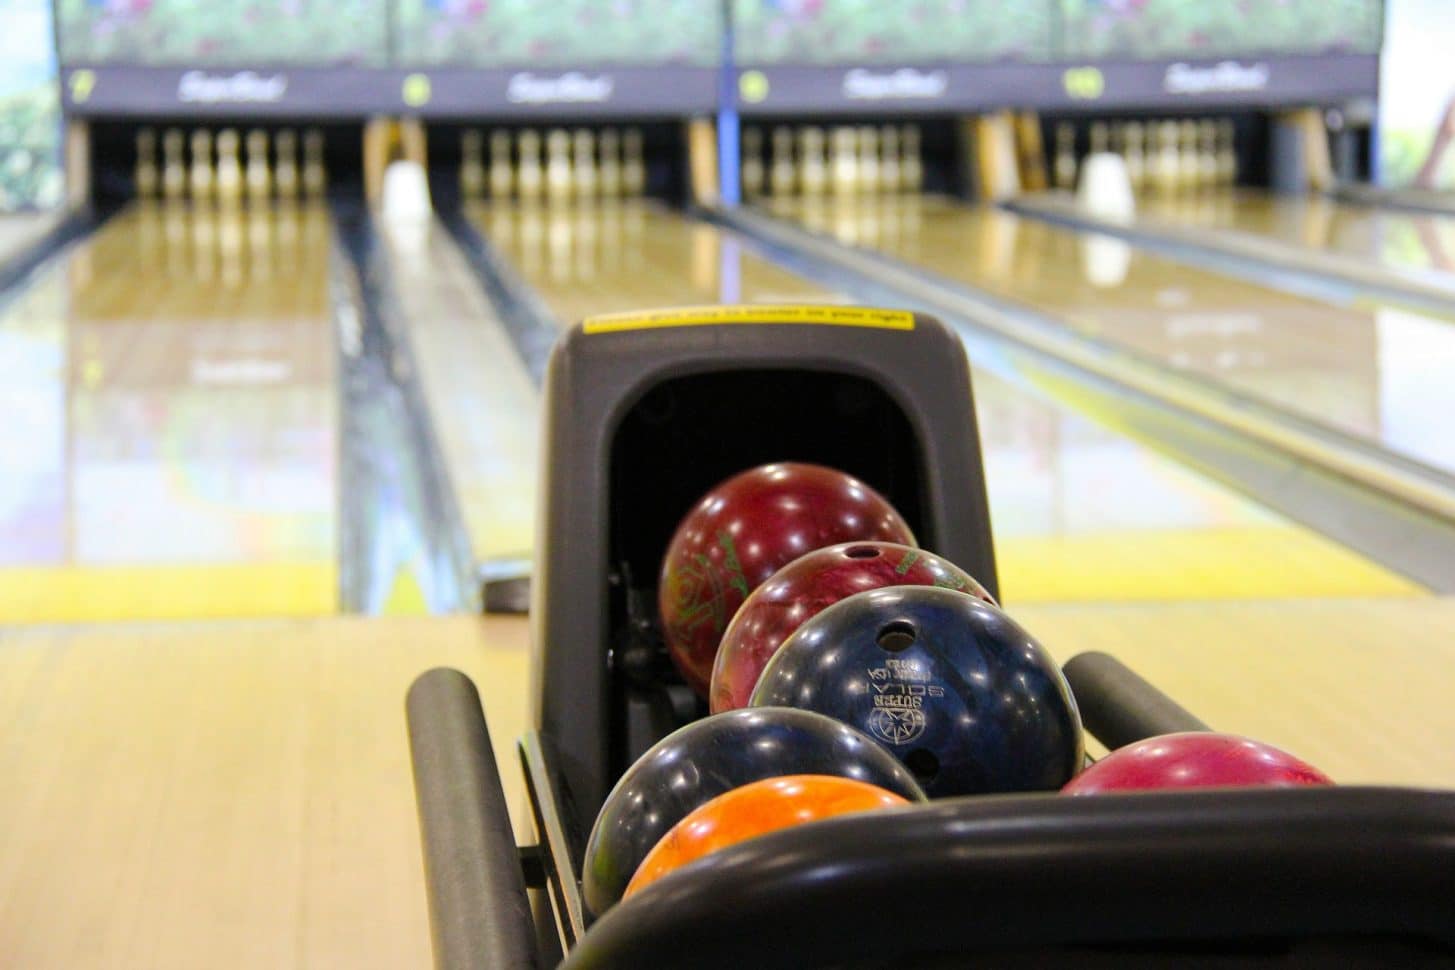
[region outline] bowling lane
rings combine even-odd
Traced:
[[[976,392],[1003,592],[1010,601],[1248,598],[1275,596],[1413,595],[1419,589],[1363,558],[1244,499],[1054,401],[976,369]],[[586,315],[676,303],[797,301],[844,302],[844,297],[826,291],[753,255],[733,237],[676,215],[651,202],[578,209],[493,206],[471,209],[471,218],[564,324]]]
[[[1442,281],[1446,287],[1455,285],[1455,217],[1352,204],[1321,195],[1283,196],[1248,188],[1224,188],[1187,193],[1143,193],[1138,199],[1139,219],[1269,239],[1294,248],[1357,261],[1404,277]]]
[[[337,394],[328,271],[333,236],[327,211],[319,207],[230,212],[151,206],[125,210],[58,260],[0,314],[0,412],[9,416],[9,436],[0,464],[0,622],[327,613],[337,610]]]
[[[1445,378],[1455,366],[1455,321],[1385,304],[1354,308],[1330,305],[1161,258],[1117,239],[1074,231],[1002,211],[934,197],[901,197],[863,200],[780,200],[771,211],[851,244],[870,248],[1057,318],[1083,334],[1126,347],[1174,369],[1188,372],[1436,468],[1455,472],[1455,440],[1443,431],[1443,415],[1455,410],[1455,385]]]

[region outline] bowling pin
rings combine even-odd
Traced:
[[[460,194],[463,199],[472,200],[479,198],[483,191],[485,178],[484,166],[482,154],[482,134],[475,130],[467,130],[461,134],[461,159],[459,173]]]
[[[878,164],[879,155],[877,130],[871,126],[860,126],[857,130],[858,152],[857,167],[858,187],[861,192],[870,193],[877,191],[879,183]]]
[[[297,198],[299,190],[299,179],[297,163],[297,135],[292,129],[284,129],[279,131],[275,139],[276,159],[274,180],[280,200],[289,201]]]
[[[1055,127],[1055,156],[1053,166],[1053,176],[1056,187],[1068,191],[1076,186],[1077,162],[1075,151],[1075,129],[1071,124],[1062,122]]]
[[[891,125],[887,125],[880,128],[879,137],[881,155],[878,172],[880,189],[887,192],[898,192],[900,180],[900,163],[899,134],[898,129]]]
[[[519,197],[524,201],[535,202],[541,198],[544,186],[541,152],[542,146],[540,133],[530,128],[519,134],[517,143],[519,163],[517,173],[517,184]]]
[[[572,157],[574,168],[575,191],[578,198],[589,199],[595,196],[598,182],[596,160],[595,135],[589,129],[577,129],[572,135]]]
[[[773,129],[771,138],[772,148],[772,159],[770,173],[770,183],[772,192],[775,197],[789,196],[795,192],[797,181],[797,176],[793,154],[793,133],[786,127],[780,126]]]
[[[187,174],[184,155],[185,144],[183,132],[178,129],[168,129],[163,136],[163,157],[162,186],[165,197],[171,200],[179,200],[186,194],[187,182]]]
[[[623,183],[620,136],[616,129],[609,128],[602,131],[599,141],[600,156],[599,173],[600,188],[603,195],[609,199],[621,195]]]
[[[1224,119],[1217,122],[1216,129],[1217,140],[1216,157],[1217,182],[1222,185],[1233,185],[1237,179],[1237,158],[1235,142],[1235,130],[1232,120]]]
[[[490,154],[489,171],[490,196],[495,199],[508,199],[513,191],[515,178],[512,164],[511,137],[509,132],[504,130],[495,130],[490,134],[489,148]]]
[[[1157,130],[1156,169],[1154,175],[1154,181],[1158,189],[1165,192],[1173,191],[1177,187],[1180,171],[1180,159],[1178,149],[1178,127],[1176,122],[1168,120],[1158,123]]]
[[[623,136],[623,151],[622,174],[623,187],[627,195],[640,197],[645,191],[647,178],[642,131],[637,128],[627,128]]]
[[[156,151],[156,139],[155,130],[148,128],[141,128],[136,135],[136,156],[134,173],[135,193],[141,199],[151,199],[157,195],[160,180],[157,166]]]
[[[212,146],[212,135],[206,128],[193,131],[190,144],[191,160],[189,187],[192,198],[196,201],[206,201],[211,197],[214,188]]]
[[[857,141],[854,128],[846,126],[838,126],[832,130],[832,165],[834,194],[843,196],[853,194],[858,187],[857,164]]]
[[[1195,188],[1200,177],[1201,168],[1198,156],[1198,133],[1196,121],[1185,119],[1178,126],[1178,186],[1185,190]]]
[[[244,184],[240,154],[241,142],[237,131],[233,129],[224,129],[217,137],[216,193],[220,201],[228,205],[235,205],[241,201],[244,193]]]
[[[816,127],[804,127],[799,130],[799,152],[798,181],[801,192],[805,195],[819,195],[825,190],[828,179],[828,164],[825,158],[825,135],[824,130]]]
[[[1094,122],[1090,129],[1090,143],[1089,154],[1099,154],[1109,151],[1108,126],[1103,122]]]
[[[762,151],[762,129],[751,127],[744,130],[742,134],[740,175],[743,195],[744,199],[755,199],[763,194],[765,175]]]
[[[1140,123],[1130,122],[1124,126],[1122,141],[1125,161],[1129,180],[1134,189],[1140,190],[1145,183],[1146,169],[1143,135],[1143,127]]]
[[[310,198],[321,198],[326,187],[325,144],[322,132],[317,129],[309,129],[304,132],[302,179],[304,190]]]
[[[1213,185],[1217,178],[1218,166],[1216,150],[1216,123],[1210,119],[1205,119],[1198,123],[1198,144],[1199,184],[1204,187]]]
[[[551,129],[546,135],[546,194],[549,201],[558,203],[568,201],[572,195],[573,183],[570,150],[570,134],[563,129]]]
[[[255,129],[247,133],[245,147],[246,158],[245,177],[248,197],[252,203],[262,203],[267,201],[271,194],[271,174],[268,161],[268,144],[266,131]]]
[[[921,132],[919,126],[911,124],[903,127],[901,131],[901,147],[902,151],[900,171],[902,188],[909,193],[919,193],[923,183],[923,166],[921,154]]]

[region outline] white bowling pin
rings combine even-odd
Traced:
[[[136,135],[136,155],[134,171],[135,192],[140,199],[151,199],[157,195],[160,182],[156,153],[156,132],[150,128],[141,128]]]
[[[774,196],[788,196],[795,192],[797,185],[797,170],[794,162],[793,147],[793,133],[786,127],[779,126],[773,129],[771,138],[772,148],[772,159],[770,173],[770,184]]]
[[[511,140],[510,132],[504,130],[495,130],[490,134],[489,149],[490,153],[489,170],[490,197],[497,199],[508,199],[514,190],[514,168],[512,163]]]
[[[573,182],[569,133],[563,129],[552,129],[546,135],[546,195],[551,202],[563,202],[570,199],[573,191]]]
[[[211,132],[203,128],[193,131],[190,142],[191,161],[189,187],[192,198],[198,201],[205,201],[211,198],[214,186],[212,146],[213,144]]]
[[[589,129],[577,129],[572,135],[572,157],[574,168],[575,193],[579,198],[588,199],[595,196],[598,182],[595,137]]]
[[[858,152],[857,167],[858,187],[861,192],[871,193],[877,191],[879,183],[878,163],[879,159],[878,136],[877,130],[872,126],[860,126],[857,130]]]
[[[247,133],[245,145],[246,162],[245,176],[248,198],[255,203],[266,202],[270,197],[272,180],[268,157],[268,141],[266,131],[255,129]]]
[[[218,134],[216,143],[217,151],[216,190],[219,200],[230,205],[241,201],[245,190],[240,156],[241,142],[237,131],[233,129],[226,129]]]
[[[751,199],[762,196],[765,178],[761,129],[751,127],[744,130],[742,134],[740,174],[743,194],[744,198]]]
[[[312,198],[318,198],[322,196],[326,187],[325,144],[322,132],[317,129],[309,129],[304,132],[303,149],[302,184],[307,195]]]
[[[291,200],[297,197],[299,190],[299,178],[297,158],[297,135],[291,128],[279,131],[275,139],[276,160],[274,180],[279,197],[284,200]]]
[[[162,186],[165,197],[174,200],[181,199],[186,193],[188,180],[184,154],[185,150],[185,142],[183,132],[177,129],[168,129],[163,136],[163,155]]]
[[[854,128],[846,126],[834,127],[831,135],[832,155],[832,182],[835,195],[850,195],[858,188],[857,167],[857,142]]]
[[[918,125],[911,124],[903,126],[901,133],[902,158],[900,167],[902,188],[907,192],[916,193],[921,190],[923,182],[923,164],[921,152],[921,132]]]
[[[520,132],[518,140],[518,160],[517,179],[518,193],[521,199],[530,202],[538,201],[542,195],[544,187],[544,175],[541,156],[542,144],[539,132],[530,129]]]
[[[815,127],[804,127],[799,130],[799,153],[798,180],[802,193],[806,195],[819,195],[825,190],[828,180],[828,164],[825,158],[826,140],[823,129]]]
[[[886,192],[897,192],[900,185],[900,153],[898,129],[890,124],[880,128],[879,137],[881,154],[878,171],[880,189]]]

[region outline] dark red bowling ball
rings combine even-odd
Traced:
[[[995,600],[976,580],[948,560],[908,546],[886,542],[858,542],[840,544],[811,552],[787,564],[751,593],[735,615],[722,638],[712,674],[710,701],[713,713],[747,706],[759,676],[776,649],[804,622],[832,604],[857,593],[889,586],[920,585],[955,589],[992,604]]]
[[[659,606],[663,630],[672,659],[689,685],[702,696],[707,696],[714,659],[724,630],[747,596],[781,567],[810,551],[838,543],[860,540],[881,540],[914,546],[915,538],[898,512],[878,492],[843,472],[817,465],[785,462],[760,466],[727,479],[703,497],[681,521],[668,547],[659,584]]]
[[[1063,793],[1077,795],[1145,790],[1240,786],[1332,785],[1331,779],[1318,769],[1274,746],[1235,735],[1206,732],[1188,732],[1154,737],[1119,748],[1081,772],[1062,789]]]

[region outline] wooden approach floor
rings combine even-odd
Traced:
[[[19,630],[0,637],[0,966],[34,968],[427,967],[429,949],[419,845],[402,711],[404,691],[417,673],[441,663],[466,670],[481,688],[513,808],[521,799],[513,745],[527,718],[525,625],[521,620],[455,617],[260,621]],[[1116,652],[1217,727],[1265,737],[1321,765],[1339,780],[1455,787],[1455,600],[1374,600],[1030,607],[1013,612],[1063,659],[1087,648]]]

